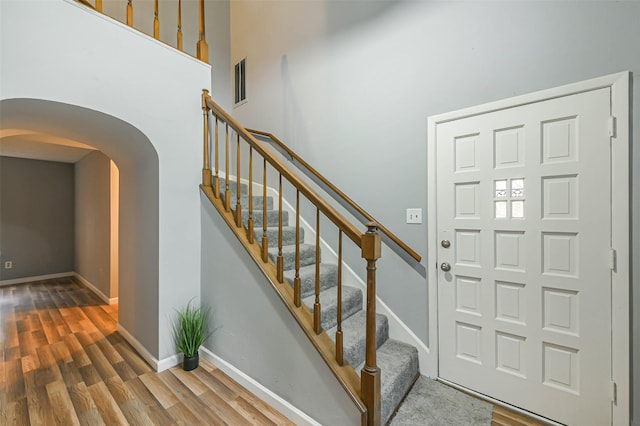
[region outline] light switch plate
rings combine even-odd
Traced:
[[[406,209],[406,223],[411,224],[418,224],[422,223],[422,209],[420,208],[410,208]]]

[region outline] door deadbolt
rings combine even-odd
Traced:
[[[445,262],[440,265],[442,271],[447,272],[451,270],[451,267],[449,263]]]
[[[441,241],[441,246],[444,248],[449,248],[451,244],[450,241],[445,239]]]

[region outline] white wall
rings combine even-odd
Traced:
[[[117,293],[112,295],[111,287],[111,160],[99,151],[93,151],[75,164],[75,271],[102,293],[108,299],[117,297]]]
[[[212,95],[218,104],[225,108],[230,108],[231,97],[229,57],[230,45],[229,18],[230,0],[205,0],[205,35],[209,50],[209,61],[211,65],[212,87]],[[183,51],[192,56],[196,57],[196,47],[199,36],[199,1],[195,0],[182,1],[182,19]],[[177,47],[177,11],[178,0],[160,0],[158,9],[159,13],[160,31],[159,40],[173,47]],[[134,8],[134,27],[148,35],[153,36],[154,6],[154,0],[135,0],[133,4]],[[126,22],[126,0],[103,0],[103,13],[122,22]],[[88,0],[90,4],[95,4],[95,0]]]
[[[175,309],[200,293],[200,233],[198,184],[201,178],[201,90],[210,86],[210,67],[185,55],[177,53],[167,46],[70,1],[56,0],[46,2],[21,0],[0,2],[2,62],[0,66],[0,89],[3,112],[3,127],[7,125],[6,108],[13,111],[11,126],[44,127],[47,132],[95,146],[115,161],[120,170],[120,324],[141,343],[155,360],[169,357],[175,350],[170,334],[169,319]]]
[[[301,2],[279,1],[248,1],[231,3],[231,62],[247,57],[247,103],[233,110],[235,117],[247,127],[262,129],[275,134],[424,257],[422,265],[427,268],[435,260],[426,251],[426,216],[434,211],[426,202],[426,176],[427,116],[627,70],[637,78],[640,68],[640,2],[490,1],[313,1]],[[427,278],[418,270],[410,269],[385,246],[378,270],[378,294],[428,345]],[[640,147],[637,130],[632,133],[632,185],[633,247],[640,247],[640,172]],[[426,214],[422,225],[405,225],[405,208],[421,207]],[[639,102],[640,85],[633,84],[633,130],[640,128]],[[634,381],[635,407],[640,407],[640,369],[635,368]],[[640,285],[640,262],[633,262],[633,289]],[[633,335],[640,333],[640,309],[634,312]],[[634,341],[634,365],[640,365],[640,341]],[[640,292],[633,291],[633,306],[640,306]]]

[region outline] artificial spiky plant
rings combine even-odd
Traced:
[[[185,370],[187,370],[186,361],[187,358],[197,357],[199,348],[204,342],[208,336],[208,310],[201,307],[193,307],[190,300],[184,309],[177,311],[177,321],[173,322],[174,335],[177,349],[183,353],[185,357]],[[197,366],[197,360],[195,365]]]

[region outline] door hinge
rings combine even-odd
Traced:
[[[607,122],[608,128],[608,135],[611,137],[616,137],[617,129],[617,122],[616,117],[612,116],[611,115],[608,119],[608,124]]]
[[[611,248],[609,250],[609,268],[613,271],[615,272],[617,267],[617,254],[615,249]]]
[[[611,381],[610,383],[611,387],[611,400],[615,405],[617,402],[617,385],[615,382]]]

